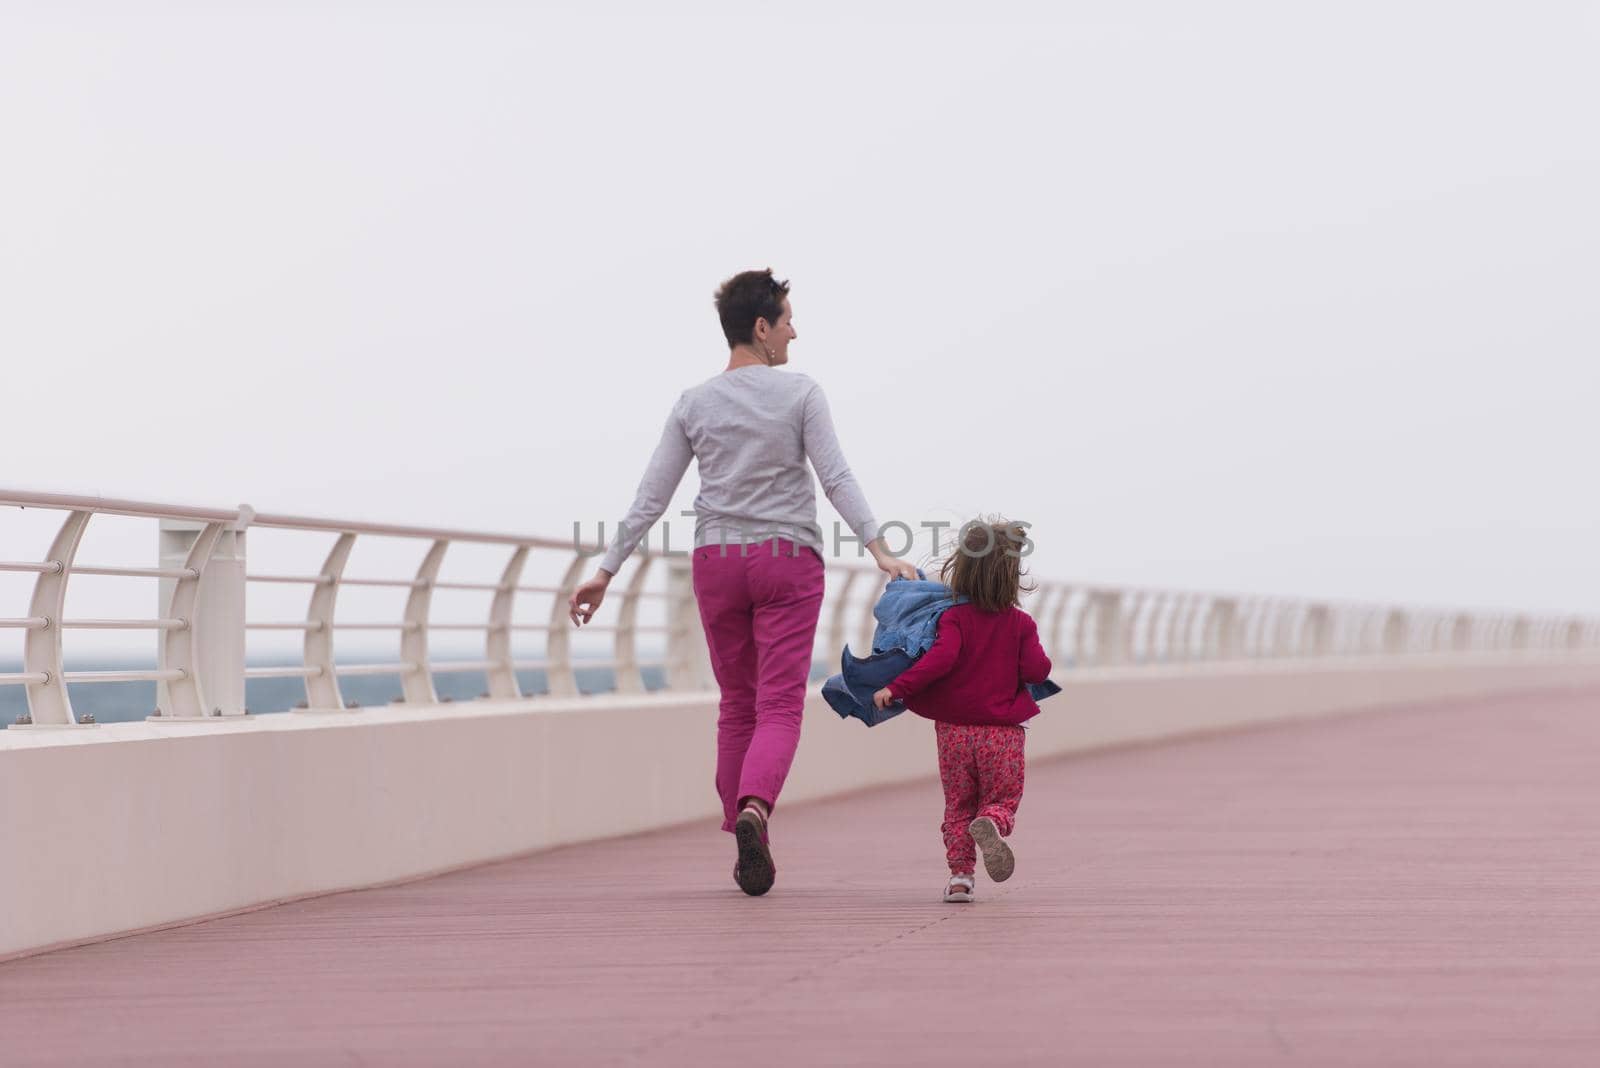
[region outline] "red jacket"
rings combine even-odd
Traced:
[[[940,614],[936,642],[912,665],[889,684],[890,693],[917,714],[938,721],[963,724],[1018,725],[1040,711],[1024,684],[1044,682],[1053,667],[1039,640],[1036,622],[1016,606],[997,613],[982,612],[967,602],[950,607]]]

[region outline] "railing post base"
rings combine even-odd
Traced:
[[[150,715],[145,717],[144,722],[162,725],[198,726],[226,724],[237,724],[261,718],[248,712],[229,715],[214,715],[201,717],[189,716]]]

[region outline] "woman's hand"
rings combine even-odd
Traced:
[[[889,688],[885,687],[876,691],[873,695],[874,708],[881,711],[895,700]]]
[[[602,602],[612,576],[604,570],[597,570],[595,576],[575,589],[569,601],[569,613],[573,623],[579,626],[590,621]]]
[[[880,569],[890,576],[890,581],[899,578],[915,580],[917,576],[917,569],[913,564],[899,559],[888,552],[882,539],[878,538],[871,542],[868,547]]]

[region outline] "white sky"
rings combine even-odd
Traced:
[[[791,366],[823,383],[851,463],[880,520],[950,519],[993,510],[1033,523],[1037,576],[1205,589],[1600,613],[1596,307],[1600,286],[1600,6],[1591,3],[929,4],[29,4],[0,2],[0,344],[7,380],[0,485],[565,536],[624,514],[672,400],[727,359],[709,296],[725,275],[768,264],[792,281],[797,330]],[[693,502],[692,468],[672,510]]]

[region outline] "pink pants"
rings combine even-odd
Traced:
[[[816,550],[779,538],[748,545],[700,546],[692,554],[693,584],[714,673],[721,691],[716,786],[724,807],[724,830],[732,831],[741,799],[753,796],[774,807],[796,751],[824,586],[824,564]]]
[[[992,818],[1001,836],[1010,836],[1023,790],[1025,765],[1024,754],[1025,729],[1019,725],[964,725],[936,722],[936,731],[940,772],[945,798],[945,812],[942,829],[950,871],[954,874],[973,874],[977,852],[967,826],[980,815]]]

